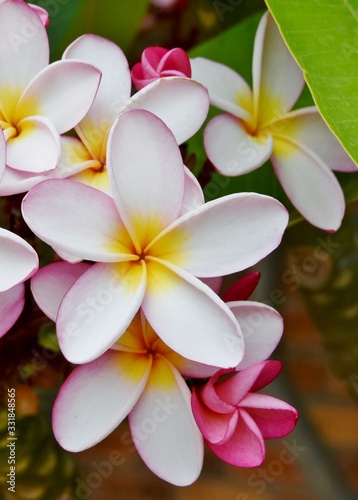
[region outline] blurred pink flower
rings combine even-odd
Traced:
[[[162,77],[175,76],[191,78],[191,69],[189,57],[184,50],[180,48],[176,48],[169,50],[162,47],[152,46],[154,47],[149,47],[144,50],[141,57],[141,62],[136,63],[131,70],[132,82],[138,91],[150,83]]]

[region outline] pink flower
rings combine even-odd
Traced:
[[[191,68],[189,58],[184,50],[180,48],[176,48],[169,50],[162,47],[149,47],[144,50],[141,57],[141,62],[136,63],[133,67],[131,73],[133,83],[138,91],[150,83],[162,77],[175,76],[191,78]]]
[[[264,439],[283,437],[292,431],[297,421],[298,415],[296,410],[288,404],[276,398],[266,395],[256,393],[271,382],[279,373],[281,369],[281,363],[277,361],[262,361],[238,372],[234,370],[219,370],[204,386],[194,387],[192,395],[192,408],[195,419],[209,448],[222,460],[233,465],[244,467],[252,467],[259,466],[265,458],[265,450]]]
[[[24,286],[23,282],[34,274],[38,268],[38,258],[34,249],[23,239],[7,230],[0,228],[0,337],[2,337],[14,324],[20,315],[24,306]]]

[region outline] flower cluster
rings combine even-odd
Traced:
[[[354,166],[322,121],[315,108],[290,111],[304,85],[302,74],[285,46],[271,17],[264,15],[256,35],[253,69],[253,92],[236,72],[218,63],[200,58],[190,60],[182,49],[147,48],[131,72],[126,57],[117,44],[96,35],[82,35],[66,49],[61,60],[49,64],[48,13],[21,0],[0,0],[0,196],[26,193],[22,202],[22,218],[38,239],[53,248],[53,263],[40,266],[36,251],[21,236],[0,227],[0,337],[11,329],[24,308],[24,282],[31,277],[31,293],[43,313],[55,322],[59,346],[67,361],[78,365],[62,385],[53,408],[53,434],[64,449],[75,452],[91,447],[109,435],[127,416],[137,450],[150,469],[160,477],[176,485],[187,485],[196,480],[202,469],[204,442],[225,462],[244,467],[260,465],[265,457],[264,439],[284,436],[294,428],[298,412],[285,402],[257,392],[279,375],[280,362],[268,360],[283,334],[282,317],[270,307],[248,299],[258,281],[257,273],[248,274],[221,298],[220,291],[221,278],[252,267],[279,245],[288,222],[288,211],[272,197],[254,193],[236,193],[205,203],[202,186],[184,163],[179,146],[193,136],[205,122],[210,104],[224,111],[206,124],[203,138],[209,160],[224,175],[238,175],[257,168],[270,158],[282,185],[299,211],[312,223],[327,230],[337,230],[344,211],[344,197],[331,169],[351,171]],[[32,29],[30,38],[18,36],[24,23]],[[247,332],[244,326],[254,314],[259,320]],[[132,80],[138,92],[131,96]]]

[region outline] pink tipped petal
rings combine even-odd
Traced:
[[[203,402],[208,408],[217,413],[222,414],[230,414],[235,410],[235,405],[229,403],[223,400],[218,394],[216,390],[217,383],[223,375],[227,375],[229,373],[235,373],[235,371],[231,369],[227,370],[221,370],[217,371],[203,387],[199,389],[200,393],[200,397]]]
[[[209,159],[217,170],[224,175],[229,176],[234,176],[241,175],[256,169],[265,163],[269,158],[272,152],[273,146],[272,136],[265,131],[258,136],[253,136],[247,131],[242,122],[233,116],[228,114],[222,114],[213,118],[207,125],[204,132],[204,146]]]
[[[239,419],[235,431],[229,440],[222,444],[213,444],[207,442],[210,449],[220,458],[224,461],[230,464],[241,467],[255,467],[261,465],[265,457],[265,448],[263,439],[259,429],[250,415],[244,410],[240,410]]]
[[[43,8],[37,5],[33,4],[30,3],[29,5],[33,11],[37,14],[44,26],[44,27],[48,27],[48,26],[50,22],[50,17],[47,11]]]
[[[146,270],[144,264],[121,263],[117,264],[106,264],[98,263],[94,265],[77,280],[64,297],[59,309],[57,319],[57,332],[60,346],[63,353],[70,362],[78,364],[90,361],[99,356],[113,345],[125,331],[141,305],[145,291],[146,281]]]
[[[174,135],[178,144],[181,144],[194,135],[200,128],[206,119],[209,107],[209,100],[207,90],[201,85],[193,80],[177,77],[171,77],[167,78],[162,78],[148,85],[132,97],[124,109],[144,109],[151,112],[157,116],[167,125]]]
[[[297,210],[313,225],[327,231],[335,231],[340,227],[345,209],[345,202],[343,193],[339,183],[332,172],[319,157],[302,145],[295,143],[287,137],[275,138],[275,147],[271,160],[276,174],[289,198]]]
[[[274,309],[267,305],[256,302],[247,301],[235,302],[227,303],[239,323],[244,337],[245,349],[244,356],[236,370],[242,370],[248,367],[265,360],[271,355],[281,338],[283,331],[283,320],[279,313]]]
[[[129,415],[129,422],[133,439],[141,457],[148,467],[159,477],[177,486],[186,486],[194,482],[198,477],[201,471],[203,462],[203,440],[192,413],[190,401],[190,391],[182,377],[173,366],[161,359],[155,359],[148,382],[137,403]]]
[[[292,107],[298,98],[304,86],[304,80],[302,71],[297,64],[287,47],[281,35],[275,22],[268,12],[262,18],[257,31],[255,39],[253,61],[253,85],[255,116],[260,126],[265,125],[285,115]]]
[[[204,204],[205,201],[203,191],[197,179],[188,168],[185,167],[184,190],[184,196],[180,213],[182,215]]]
[[[15,194],[23,193],[27,191],[39,182],[46,179],[45,175],[38,174],[34,174],[31,172],[25,172],[12,169],[7,166],[0,182],[0,196],[7,196]]]
[[[226,292],[222,294],[222,298],[224,302],[228,302],[242,300],[247,300],[253,292],[258,284],[260,277],[260,272],[253,272],[244,276],[235,282]]]
[[[197,81],[207,87],[209,94],[211,104],[220,109],[236,117],[250,122],[252,119],[252,92],[246,81],[234,70],[220,63],[204,58],[199,57],[191,59],[192,75],[192,79]]]
[[[0,293],[7,290],[31,277],[38,270],[38,257],[34,249],[24,240],[17,235],[0,227]]]
[[[142,251],[148,242],[170,223],[177,218],[182,206],[184,191],[184,168],[180,152],[172,133],[159,118],[145,110],[132,110],[121,115],[114,124],[108,141],[108,169],[110,178],[115,188],[113,192],[119,210],[132,236],[142,243]]]
[[[66,50],[62,59],[77,59],[93,65],[101,71],[102,75],[101,82],[95,99],[90,109],[78,126],[77,129],[89,147],[93,156],[99,160],[105,160],[105,152],[104,143],[106,142],[109,129],[122,106],[127,103],[130,97],[131,87],[131,78],[127,60],[121,49],[114,43],[104,38],[94,35],[83,35],[73,42]]]
[[[15,137],[7,140],[7,162],[8,166],[14,169],[27,172],[38,173],[43,173],[54,170],[59,163],[61,152],[60,137],[55,127],[47,118],[38,116],[31,117],[22,119],[18,124],[18,130],[19,134]]]
[[[28,116],[35,115],[44,116],[51,120],[60,134],[66,132],[78,124],[88,111],[96,95],[101,76],[100,71],[93,66],[81,61],[63,60],[52,63],[39,73],[32,81],[25,91],[20,100],[16,112],[16,118],[19,120]]]
[[[276,360],[267,360],[260,363],[254,367],[249,367],[251,368],[247,369],[253,372],[251,373],[256,372],[258,365],[259,371],[256,380],[252,386],[249,392],[255,392],[260,390],[272,382],[279,374],[281,372],[282,366],[281,362]]]
[[[292,431],[297,423],[298,415],[297,411],[290,405],[276,398],[262,394],[249,394],[240,402],[240,407],[243,407],[253,419],[259,428],[263,438],[277,438],[284,437]]]
[[[92,167],[98,165],[90,156],[88,152],[79,139],[73,137],[61,136],[61,155],[59,163],[55,169],[42,175],[31,172],[26,172],[12,169],[8,165],[0,183],[0,196],[5,196],[27,192],[35,185],[45,180],[52,178],[64,178],[74,176],[78,173],[86,169],[92,169]],[[45,119],[37,117],[37,119]],[[56,137],[58,135],[56,130]]]
[[[48,64],[49,54],[49,48],[46,30],[35,12],[22,0],[0,2],[0,90],[0,110],[8,121],[12,119],[16,104],[27,85],[34,76]]]
[[[190,78],[191,76],[191,66],[190,61],[186,52],[182,49],[177,47],[170,50],[166,52],[166,53],[161,59],[158,66],[158,70],[162,76],[174,76],[174,74]],[[164,73],[168,73],[167,75]]]
[[[241,403],[242,398],[249,392],[254,392],[269,384],[278,374],[281,369],[281,363],[274,361],[263,361],[243,370],[235,373],[230,377],[221,381],[215,385],[216,392],[219,398],[227,403],[227,404],[235,406]]]
[[[288,220],[287,210],[276,200],[270,197],[253,193],[237,193],[209,202],[193,211],[186,214],[176,221],[153,242],[149,249],[158,257],[180,266],[196,276],[203,277],[223,276],[245,269],[255,264],[276,248],[280,242]]]
[[[193,413],[197,424],[205,439],[211,443],[218,443],[226,440],[231,437],[236,427],[238,420],[239,413],[233,409],[232,413],[228,413],[224,414],[215,412],[203,404],[198,396],[195,387],[192,393],[192,399],[191,401]]]
[[[54,404],[53,413],[53,429],[55,437],[61,446],[68,451],[75,452],[81,451],[95,445],[107,436],[121,423],[131,410],[137,401],[145,386],[150,368],[150,361],[130,354],[110,350],[98,359],[90,363],[76,368],[62,386]]]
[[[236,360],[241,360],[243,353],[243,344],[240,330],[230,311],[211,289],[189,274],[172,265],[170,269],[167,263],[152,258],[147,264],[148,272],[148,285],[142,308],[150,324],[164,342],[175,351],[188,359],[213,366],[224,367],[236,366]]]
[[[15,323],[19,317],[23,309],[25,302],[25,288],[23,283],[21,283],[5,291],[0,291],[0,338],[8,332],[12,327]]]
[[[31,290],[34,298],[37,304],[40,308],[52,321],[56,321],[56,318],[61,301],[70,288],[80,276],[82,276],[87,270],[91,268],[91,265],[83,262],[75,264],[71,264],[67,262],[55,262],[40,269],[31,280]]]
[[[316,107],[309,107],[294,111],[285,116],[282,120],[275,123],[273,131],[286,136],[298,143],[302,144],[306,149],[312,151],[331,169],[336,171],[351,172],[358,172],[357,166],[350,158],[334,135],[329,129],[319,113]]]
[[[96,189],[71,180],[52,179],[38,184],[27,194],[23,201],[23,215],[30,228],[44,241],[58,250],[83,259],[106,262],[117,262],[123,260],[130,260],[135,258],[131,253],[129,236],[119,216],[112,198]]]

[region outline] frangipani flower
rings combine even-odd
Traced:
[[[82,61],[58,61],[49,65],[49,50],[46,30],[41,20],[31,7],[21,0],[3,0],[0,5],[0,124],[6,143],[6,161],[7,167],[0,185],[0,194],[5,195],[20,191],[7,188],[8,176],[22,178],[53,171],[59,162],[61,153],[60,134],[68,131],[80,121],[87,112],[96,94],[100,79],[100,70]]]
[[[163,479],[178,485],[188,485],[197,478],[202,467],[203,451],[202,438],[193,419],[190,403],[190,392],[183,378],[208,378],[216,372],[216,368],[189,361],[171,350],[157,335],[140,310],[134,318],[127,330],[110,350],[94,361],[76,368],[63,385],[56,400],[53,412],[53,425],[56,438],[65,449],[77,452],[94,445],[111,433],[127,415],[135,444],[141,456],[151,470]],[[282,335],[282,317],[271,308],[262,304],[233,302],[231,306],[236,318],[247,324],[255,313],[256,318],[245,342],[245,356],[240,366],[260,362],[273,351]],[[57,262],[41,268],[32,279],[31,286],[36,301],[41,309],[52,319],[56,318],[61,301],[69,289],[91,265],[85,263],[73,264]]]
[[[152,46],[154,47],[149,47],[144,50],[141,57],[141,62],[136,63],[131,70],[132,82],[138,91],[150,83],[162,77],[172,76],[191,77],[191,69],[189,57],[183,49],[179,48],[174,48],[169,50],[162,47]]]
[[[62,154],[59,166],[54,171],[44,175],[25,174],[13,171],[6,172],[0,190],[7,194],[27,191],[36,184],[48,178],[63,178],[70,177],[110,194],[107,167],[107,141],[110,128],[117,116],[125,110],[139,108],[148,110],[160,117],[172,131],[180,145],[199,129],[207,116],[209,101],[207,90],[197,82],[182,78],[168,78],[157,81],[131,97],[131,78],[127,60],[121,49],[111,41],[95,35],[83,35],[72,43],[66,50],[63,56],[63,61],[79,60],[92,64],[101,70],[102,78],[96,97],[89,111],[75,128],[78,138],[63,135],[61,138]]]
[[[344,198],[340,185],[331,170],[353,171],[357,169],[324,122],[314,106],[289,112],[301,93],[304,83],[303,75],[287,48],[273,19],[266,13],[260,22],[255,39],[253,62],[253,92],[238,73],[223,65],[203,58],[191,59],[192,78],[207,86],[212,104],[226,112],[213,118],[205,128],[204,137],[205,150],[210,160],[221,174],[232,176],[241,175],[259,167],[270,158],[277,177],[295,207],[311,224],[329,231],[336,230],[340,226],[345,207]]]
[[[213,291],[197,278],[224,275],[249,267],[265,256],[278,245],[287,222],[287,212],[277,200],[257,194],[235,194],[197,207],[181,215],[185,189],[185,172],[178,146],[172,133],[159,118],[144,110],[131,110],[119,116],[111,130],[108,146],[108,162],[113,198],[86,185],[69,180],[49,180],[35,186],[23,200],[23,214],[28,226],[41,238],[55,248],[78,258],[97,262],[71,287],[61,303],[57,319],[57,330],[60,346],[65,356],[72,362],[83,363],[96,358],[121,337],[140,307],[160,338],[172,349],[188,359],[220,367],[236,366],[243,355],[242,337],[238,323],[232,313]],[[98,308],[99,296],[102,302]]]
[[[34,249],[24,240],[15,234],[0,227],[0,337],[2,337],[14,324],[22,312],[24,305],[24,281],[32,276],[38,270],[38,257]]]
[[[296,410],[288,404],[276,398],[266,395],[256,393],[271,382],[279,373],[281,369],[281,363],[277,361],[263,361],[243,369],[239,366],[236,370],[220,370],[203,386],[193,388],[192,401],[192,407],[195,419],[209,448],[220,458],[230,464],[242,467],[257,467],[264,461],[265,455],[264,439],[283,437],[292,431],[296,424],[298,416]]]

